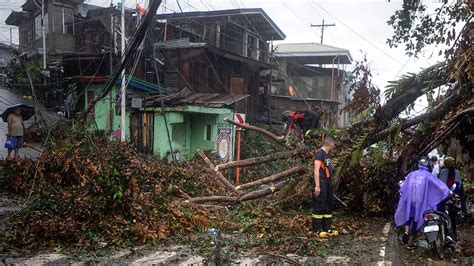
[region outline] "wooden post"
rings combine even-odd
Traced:
[[[240,152],[241,144],[240,146],[241,138],[241,129],[237,129],[237,156],[236,160],[239,161],[240,161]],[[236,184],[237,186],[240,182],[240,167],[237,167],[236,170]]]
[[[206,156],[202,150],[198,149],[197,152],[203,160],[207,163],[211,170],[215,175],[220,182],[222,184],[229,190],[232,192],[237,193],[239,193],[233,185],[219,172],[215,170],[215,167],[208,157]]]

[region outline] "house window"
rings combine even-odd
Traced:
[[[58,6],[54,6],[53,19],[53,31],[58,33],[69,34],[74,34],[74,18],[73,9],[66,7]]]
[[[218,48],[220,48],[221,36],[221,27],[220,25],[216,25],[216,33],[215,46]]]
[[[207,125],[205,129],[205,140],[210,141],[211,141],[212,131],[212,125]]]
[[[182,146],[186,146],[186,125],[183,123],[175,123],[177,124],[172,124],[172,142]]]
[[[28,45],[30,44],[32,40],[31,39],[31,35],[29,30],[27,29],[22,29],[20,35],[20,43],[24,46]]]
[[[66,34],[74,34],[74,16],[72,10],[72,9],[62,7],[63,19],[63,33]]]
[[[4,66],[5,64],[5,58],[4,54],[0,54],[0,66]]]

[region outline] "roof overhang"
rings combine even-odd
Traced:
[[[155,44],[155,48],[164,53],[170,53],[170,52],[186,50],[209,51],[209,52],[227,59],[259,67],[263,69],[275,69],[278,67],[275,65],[259,61],[226,51],[216,47],[208,45],[205,43],[197,43],[187,42],[176,40],[178,41],[161,42]],[[182,61],[187,55],[180,55]],[[194,54],[190,56],[195,56]]]
[[[12,11],[5,21],[6,24],[8,25],[15,26],[19,26],[21,20],[25,18],[28,18],[30,13],[29,12],[21,11]]]
[[[157,19],[176,20],[193,19],[198,20],[213,19],[217,19],[221,18],[227,20],[232,18],[231,22],[240,23],[238,22],[248,23],[252,26],[251,30],[256,30],[263,39],[270,40],[283,40],[287,37],[283,32],[269,16],[260,8],[247,8],[245,9],[215,10],[216,11],[204,11],[186,12],[176,13],[160,14],[156,16]]]
[[[327,99],[315,98],[299,98],[290,96],[282,95],[271,95],[271,97],[277,98],[290,100],[293,101],[298,101],[317,102],[321,102],[325,103],[338,105],[342,103],[339,101]]]
[[[232,106],[235,103],[246,99],[250,95],[230,94],[202,93],[193,93],[190,89],[186,88],[180,91],[166,95],[155,94],[151,95],[144,98],[143,106],[146,108],[161,107],[161,104],[164,103],[166,107],[172,107],[195,106],[214,108],[224,108]]]
[[[349,50],[344,49],[332,46],[325,45],[316,43],[295,43],[291,44],[282,44],[278,45],[275,54],[276,58],[283,58],[302,64],[351,64],[353,60]]]

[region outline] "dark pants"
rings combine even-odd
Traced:
[[[447,207],[446,203],[448,199],[446,199],[444,200],[438,204],[437,208],[440,214],[443,215],[447,222],[448,232],[446,233],[454,239],[452,240],[457,240],[457,236],[456,215],[455,211],[451,210],[449,212],[449,216],[446,212]]]
[[[408,225],[410,229],[409,233],[410,235],[415,237],[417,234],[417,223],[414,219],[413,217],[410,217],[406,225]]]
[[[320,177],[320,194],[317,198],[314,194],[315,186],[312,186],[312,228],[314,232],[327,231],[331,229],[331,223],[333,207],[333,192],[331,183],[328,179],[324,177]]]

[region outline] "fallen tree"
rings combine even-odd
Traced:
[[[224,118],[224,121],[239,127],[257,132],[257,133],[261,134],[267,138],[275,143],[284,147],[289,150],[293,150],[293,147],[285,143],[283,138],[279,137],[268,131],[264,129],[254,126],[246,124],[242,124],[238,122],[231,120],[227,118]]]
[[[294,150],[296,151],[283,152],[267,155],[267,156],[251,158],[237,161],[233,161],[226,163],[218,165],[215,168],[216,171],[222,171],[230,168],[243,167],[259,164],[281,159],[286,159],[302,153],[302,151],[300,150]]]
[[[275,181],[284,177],[287,177],[294,174],[304,172],[308,170],[306,167],[302,166],[296,166],[287,170],[267,177],[260,179],[244,184],[240,185],[235,188],[238,190],[244,190],[261,185]]]

